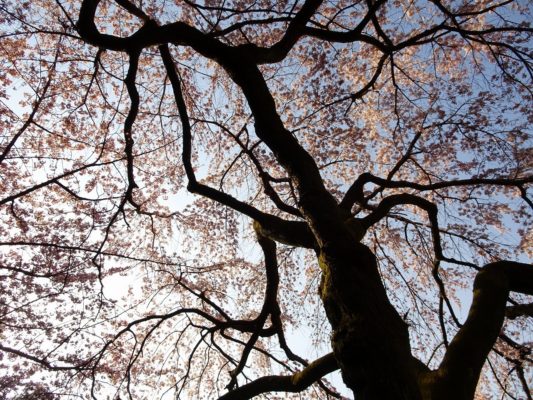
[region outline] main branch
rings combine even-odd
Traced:
[[[473,398],[481,370],[500,332],[505,317],[506,305],[511,291],[525,294],[533,295],[533,265],[507,261],[499,261],[487,265],[478,273],[474,282],[473,295],[473,302],[466,321],[452,341],[438,369],[425,377],[426,389],[425,397],[434,400],[443,400],[447,399],[468,400]]]

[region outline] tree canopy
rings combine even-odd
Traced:
[[[358,399],[531,399],[533,290],[532,181],[532,6],[528,0],[296,0],[292,1],[190,0],[1,0],[0,5],[0,370],[0,397],[8,399],[162,399],[341,398],[351,392]],[[326,375],[339,370],[348,392]]]

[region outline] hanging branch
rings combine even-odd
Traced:
[[[289,376],[266,376],[244,385],[237,388],[220,397],[219,400],[248,400],[263,393],[272,392],[301,392],[322,377],[338,369],[338,365],[332,352],[314,361],[301,371]]]

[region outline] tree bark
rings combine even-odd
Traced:
[[[320,295],[333,330],[332,339],[332,348],[342,372],[343,380],[354,393],[354,397],[361,400],[394,399],[417,400],[422,398],[417,383],[420,364],[412,357],[407,326],[390,303],[380,278],[375,257],[367,247],[353,240],[346,239],[342,242],[338,242],[321,248],[319,260],[323,275],[320,290]]]

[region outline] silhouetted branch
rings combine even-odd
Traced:
[[[289,392],[299,392],[304,390],[323,376],[336,370],[338,366],[333,353],[330,353],[314,361],[301,371],[289,376],[266,376],[239,387],[220,397],[219,400],[244,400],[252,398],[263,393],[280,391]]]
[[[129,66],[125,82],[131,102],[130,108],[124,124],[125,154],[126,154],[127,166],[128,188],[126,194],[126,198],[134,205],[132,194],[133,189],[138,187],[134,180],[133,165],[134,167],[133,152],[133,145],[134,143],[132,131],[133,125],[137,116],[139,108],[139,94],[137,90],[135,82],[140,54],[140,51],[130,52]]]
[[[533,303],[528,303],[530,304],[522,304],[511,306],[506,307],[505,314],[507,318],[512,319],[513,319],[524,316],[532,317],[533,319]]]
[[[473,302],[467,319],[451,342],[436,373],[445,385],[452,387],[465,398],[472,397],[483,365],[501,329],[505,315],[507,301],[511,291],[525,294],[533,295],[533,265],[507,261],[500,261],[485,265],[475,278],[473,291],[474,295]]]
[[[348,190],[340,204],[341,208],[350,209],[356,203],[363,203],[364,199],[363,188],[366,183],[372,183],[385,188],[409,188],[421,191],[437,190],[443,188],[465,186],[480,186],[484,185],[505,186],[513,186],[518,188],[522,188],[524,184],[533,182],[533,176],[520,177],[480,178],[463,179],[437,182],[433,183],[425,184],[407,181],[395,181],[389,180],[375,176],[369,173],[362,173],[356,180]]]
[[[258,331],[253,332],[242,352],[241,358],[237,366],[230,373],[231,379],[226,388],[232,390],[237,383],[237,378],[244,368],[249,355],[259,337],[259,331],[264,325],[269,315],[274,311],[280,310],[277,301],[277,294],[279,283],[279,276],[275,242],[261,234],[260,230],[256,228],[257,241],[262,249],[264,256],[265,271],[266,277],[266,288],[263,305],[259,314],[253,322],[257,326]],[[258,225],[255,223],[254,228]]]
[[[6,346],[0,344],[0,351],[1,351],[20,357],[38,364],[44,367],[49,370],[58,371],[70,371],[74,370],[77,371],[86,370],[91,369],[83,364],[68,366],[61,366],[55,365],[51,363],[44,358],[37,357],[26,352]]]

